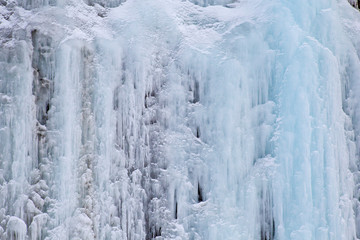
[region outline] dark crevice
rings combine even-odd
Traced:
[[[33,74],[33,81],[32,92],[35,97],[35,103],[37,107],[36,112],[36,117],[38,121],[41,125],[46,125],[50,108],[50,102],[53,94],[54,62],[54,57],[52,49],[52,38],[41,33],[36,29],[31,30],[31,37],[33,48],[32,62]]]
[[[350,2],[350,3],[354,8],[359,9],[360,7],[360,0],[356,0],[358,1]]]
[[[176,220],[178,217],[178,204],[176,201],[175,206],[175,216],[174,216]]]
[[[147,101],[148,96],[146,94],[144,97],[144,107],[147,108],[148,108]]]
[[[33,29],[31,32],[32,43],[33,45],[34,46],[36,42],[36,37],[35,37],[37,33],[38,30],[37,29]]]
[[[261,199],[260,214],[261,218],[260,227],[260,240],[274,240],[275,238],[275,230],[276,232],[275,225],[275,221],[273,215],[273,203],[271,194],[268,189],[263,189],[260,195]]]
[[[118,87],[120,86],[116,87],[113,93],[113,110],[118,110],[119,108],[119,93],[120,87]]]
[[[196,129],[196,137],[199,138],[200,138],[200,129],[198,126]]]
[[[199,86],[198,80],[197,82],[196,80],[194,84],[193,99],[193,103],[196,103],[200,101]]]
[[[177,197],[177,193],[175,189],[174,197],[175,207],[174,218],[177,219],[178,217],[178,206]]]
[[[50,106],[49,101],[46,105],[46,113],[48,113],[50,109]]]
[[[122,64],[122,74],[121,79],[122,85],[124,85],[126,81],[126,68],[125,59]]]
[[[202,192],[202,189],[199,182],[198,184],[198,202],[203,202],[204,200]]]
[[[160,226],[160,228],[156,228],[156,226],[154,230],[153,229],[151,236],[152,234],[152,239],[157,238],[155,237],[161,236],[162,231]]]
[[[130,144],[126,135],[125,134],[124,141],[124,151],[128,158],[129,156],[130,158]]]
[[[190,74],[189,69],[187,73],[191,83],[188,86],[189,93],[190,91],[192,95],[191,97],[188,101],[191,103],[196,103],[200,101],[200,91],[199,82],[195,76],[194,74]]]
[[[261,228],[261,240],[274,240],[275,238],[275,222],[273,218],[272,223],[272,227],[270,233],[267,229]]]

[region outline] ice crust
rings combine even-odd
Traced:
[[[351,240],[360,238],[360,182],[358,150],[360,146],[360,13],[344,0],[207,1],[157,0],[95,1],[5,1],[0,1],[0,239],[24,240],[109,239],[193,239],[326,240]]]

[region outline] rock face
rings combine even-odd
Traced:
[[[360,98],[360,15],[346,0],[305,0],[291,3],[287,1],[177,0],[89,0],[85,1],[61,0],[24,1],[0,0],[0,240],[77,239],[254,239],[265,240],[312,239],[316,240],[339,239],[351,240],[360,238],[359,170]],[[358,2],[351,2],[357,8]]]
[[[354,7],[358,9],[359,9],[360,5],[360,1],[356,0],[349,0],[350,4]]]

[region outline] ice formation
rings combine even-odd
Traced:
[[[345,0],[302,0],[298,1],[230,0],[0,0],[0,239],[18,240],[117,239],[135,240],[146,239],[172,239],[217,240],[221,239],[262,240],[360,240],[360,164],[359,160],[360,130],[360,13]]]

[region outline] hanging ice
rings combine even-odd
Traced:
[[[197,0],[117,0],[59,1],[0,0],[0,239],[52,239],[181,239],[338,240],[360,239],[360,176],[359,172],[360,122],[360,13],[344,0],[263,1]]]

